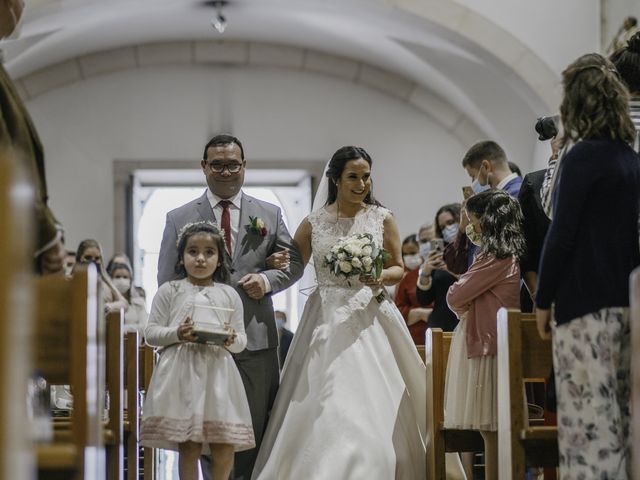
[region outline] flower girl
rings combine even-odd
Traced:
[[[179,452],[179,472],[181,480],[197,479],[197,459],[202,454],[212,454],[212,478],[228,478],[233,464],[233,452],[253,448],[255,444],[248,402],[240,375],[230,352],[239,353],[246,345],[241,299],[234,288],[224,283],[229,278],[228,261],[221,231],[210,222],[198,222],[184,227],[178,238],[178,262],[176,269],[179,279],[162,284],[154,298],[145,335],[147,344],[159,347],[160,355],[150,383],[143,411],[141,430],[141,444],[148,447],[171,449]],[[221,340],[204,342],[204,338]]]

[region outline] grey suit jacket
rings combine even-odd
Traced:
[[[294,246],[290,235],[283,222],[280,209],[273,205],[242,193],[240,220],[231,266],[231,283],[237,290],[243,302],[245,327],[247,336],[247,350],[258,350],[278,347],[278,335],[275,323],[271,295],[289,287],[301,277],[303,272],[302,260],[298,251]],[[171,211],[167,215],[158,261],[158,286],[175,278],[175,267],[178,259],[176,244],[178,232],[187,223],[208,220],[218,224],[205,192],[201,197]],[[243,289],[237,287],[237,281],[248,273],[264,273],[272,286],[272,292],[259,300],[252,299],[246,295]],[[267,269],[265,262],[266,258],[276,251],[285,248],[290,250],[290,268],[286,271]],[[268,233],[263,237],[256,233],[246,231],[250,216],[260,218],[265,222]]]

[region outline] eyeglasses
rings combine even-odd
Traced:
[[[234,174],[240,172],[244,164],[236,162],[226,163],[215,161],[207,162],[207,166],[215,173],[222,173],[226,168],[230,174]]]

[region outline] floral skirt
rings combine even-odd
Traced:
[[[630,398],[630,325],[628,308],[617,307],[603,309],[597,312],[585,315],[560,326],[552,324],[553,338],[553,350],[557,399],[558,431],[560,462],[560,475],[561,479],[631,479]]]

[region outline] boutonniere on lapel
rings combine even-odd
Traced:
[[[263,237],[267,235],[268,231],[264,222],[261,218],[257,217],[253,217],[249,216],[250,222],[244,227],[248,233],[253,233],[259,235]]]

